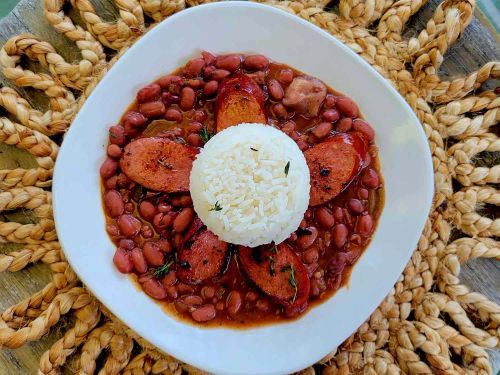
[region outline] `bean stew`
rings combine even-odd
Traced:
[[[139,90],[136,99],[117,124],[110,127],[106,158],[100,168],[104,209],[107,221],[106,230],[116,247],[113,262],[120,272],[132,275],[145,293],[165,306],[166,310],[181,318],[208,326],[246,327],[289,320],[300,315],[310,307],[329,298],[347,282],[352,268],[370,242],[383,207],[384,193],[373,129],[363,118],[355,102],[314,78],[284,64],[271,61],[263,55],[232,54],[217,56],[203,51],[201,56],[188,61],[186,65]],[[309,206],[298,229],[283,243],[266,245],[251,249],[226,243],[208,230],[197,216],[189,192],[190,168],[200,149],[216,132],[243,122],[266,123],[280,130],[293,139],[304,154],[310,171],[311,187]]]

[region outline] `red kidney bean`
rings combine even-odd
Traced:
[[[175,95],[169,92],[164,92],[162,95],[162,100],[166,106],[169,106],[170,104],[174,104],[179,102],[179,96],[177,95]],[[178,91],[180,92],[180,87]]]
[[[335,221],[334,217],[330,211],[325,207],[321,207],[317,209],[316,208],[315,214],[316,220],[317,218],[319,224],[324,228],[328,229],[332,227],[335,223]]]
[[[327,269],[327,273],[331,276],[336,276],[341,274],[347,263],[348,258],[347,253],[343,252],[337,252],[331,259],[328,263],[326,267]]]
[[[361,119],[354,119],[352,123],[353,130],[358,131],[364,134],[366,137],[368,141],[373,141],[375,137],[375,132],[369,123]]]
[[[175,271],[169,271],[162,279],[162,285],[166,288],[173,286],[177,283],[177,279]]]
[[[360,246],[362,242],[362,239],[360,235],[358,234],[352,234],[350,238],[350,243],[354,244],[355,245]]]
[[[192,133],[187,136],[186,141],[192,146],[196,147],[200,147],[203,145],[203,141],[198,133]]]
[[[250,291],[246,293],[245,297],[246,301],[250,302],[251,303],[256,301],[258,297],[258,295],[257,293],[253,291]]]
[[[204,286],[201,290],[201,296],[206,300],[212,299],[215,295],[215,288],[212,286]]]
[[[120,239],[119,243],[119,247],[126,250],[132,250],[135,246],[135,244],[133,240],[129,239]]]
[[[202,110],[196,110],[193,115],[193,120],[197,122],[202,123],[207,120],[208,117],[206,113]]]
[[[164,117],[165,117],[166,120],[172,121],[181,122],[182,118],[182,116],[181,112],[177,109],[173,108],[169,108],[166,112]]]
[[[198,322],[206,322],[214,319],[216,315],[216,311],[214,306],[211,304],[206,304],[197,308],[192,312],[191,313],[192,319]]]
[[[133,268],[133,264],[130,257],[130,253],[120,248],[117,248],[114,255],[113,260],[114,263],[118,270],[122,273],[129,273],[131,272]]]
[[[158,211],[162,213],[168,213],[172,211],[172,206],[166,203],[160,203],[158,206]]]
[[[336,122],[340,117],[340,116],[337,110],[333,109],[327,109],[327,110],[323,112],[321,116],[324,121],[331,122]]]
[[[110,217],[115,218],[123,214],[124,210],[124,204],[122,200],[122,197],[118,191],[114,190],[109,190],[104,193],[104,204],[107,212]]]
[[[177,288],[180,294],[190,294],[194,293],[195,288],[191,286],[180,282]],[[201,298],[200,297],[196,296],[196,297]],[[192,296],[194,298],[195,296]]]
[[[189,225],[193,219],[194,217],[194,210],[191,208],[184,208],[177,216],[174,221],[173,224],[173,228],[174,232],[183,232]]]
[[[184,87],[181,92],[179,107],[183,110],[186,111],[192,109],[196,99],[196,94],[194,90],[190,87]]]
[[[333,131],[333,126],[331,122],[322,122],[313,128],[311,131],[313,135],[320,139],[325,137],[329,134],[332,129]]]
[[[207,78],[211,76],[216,69],[214,66],[210,65],[211,66],[206,66],[203,70],[203,74],[205,78]]]
[[[237,314],[240,310],[243,304],[241,293],[237,291],[231,291],[228,295],[226,301],[226,308],[229,315],[233,317],[237,315]]]
[[[106,226],[106,230],[108,234],[112,237],[118,237],[120,233],[119,234],[119,230],[117,226],[113,224],[107,224]]]
[[[217,80],[211,80],[205,84],[203,91],[203,93],[206,97],[210,97],[216,94],[218,90],[218,85],[219,85]]]
[[[110,179],[105,180],[104,185],[106,189],[115,189],[117,184],[117,179],[118,177],[116,175],[109,178]]]
[[[153,278],[152,278],[141,284],[141,285],[144,291],[151,297],[158,300],[162,300],[166,298],[167,296],[166,290],[164,288],[159,281]]]
[[[124,173],[120,173],[117,177],[117,185],[120,187],[127,187],[131,182],[131,181]],[[123,197],[125,197],[125,193],[124,192]]]
[[[148,225],[143,225],[141,228],[140,232],[141,236],[145,239],[152,238],[154,234],[152,228]]]
[[[224,69],[228,71],[233,72],[239,68],[241,63],[241,55],[232,54],[230,55],[226,55],[217,57],[215,62],[215,66],[220,69]]]
[[[180,233],[175,233],[173,237],[173,244],[176,249],[180,249],[183,242],[183,235]]]
[[[110,144],[107,149],[107,155],[113,158],[120,158],[122,154],[122,149],[116,144]]]
[[[216,303],[215,307],[217,311],[223,311],[225,306],[225,304],[221,301],[220,301]]]
[[[268,90],[270,97],[274,100],[278,101],[282,99],[284,95],[284,93],[283,89],[281,85],[277,80],[273,79],[269,81],[268,86]]]
[[[348,132],[352,127],[352,119],[348,117],[343,117],[337,124],[337,130],[340,132]]]
[[[148,266],[146,262],[146,260],[140,248],[134,248],[131,252],[131,260],[136,271],[137,272],[141,274],[147,272],[148,268]]]
[[[337,108],[344,116],[353,118],[358,116],[359,114],[358,108],[356,104],[349,97],[341,96],[342,97],[337,97],[336,102],[336,106]]]
[[[126,140],[125,135],[125,130],[123,126],[119,125],[116,125],[109,128],[109,137],[110,143],[118,145],[124,145]]]
[[[348,229],[346,225],[342,224],[338,224],[333,227],[332,234],[332,241],[337,248],[342,248],[345,244],[347,240],[348,234]]]
[[[366,187],[372,189],[379,187],[380,183],[378,174],[377,173],[374,169],[370,168],[364,171],[362,175],[361,180],[362,184]]]
[[[288,113],[284,105],[280,103],[273,105],[273,112],[277,118],[283,119],[287,117],[288,115]]]
[[[114,175],[118,168],[118,161],[115,160],[110,158],[107,158],[103,163],[100,168],[100,174],[102,178],[106,179]]]
[[[348,201],[348,207],[351,212],[355,214],[359,214],[363,212],[364,208],[362,203],[360,200],[353,198]]]
[[[211,53],[207,51],[202,51],[202,53],[201,54],[204,60],[207,65],[210,65],[214,63],[216,59],[216,56]]]
[[[172,225],[173,219],[170,215],[162,213],[159,213],[154,216],[153,220],[153,224],[155,228],[161,230],[166,228]]]
[[[131,124],[127,123],[125,123],[124,127],[125,133],[128,137],[133,138],[139,135],[140,131],[140,129],[132,126]]]
[[[117,224],[121,234],[127,237],[131,237],[136,236],[139,232],[141,227],[141,223],[138,219],[133,216],[129,214],[122,214],[117,220]]]
[[[213,80],[220,81],[224,79],[226,77],[231,74],[231,72],[227,70],[223,69],[217,69],[213,71],[211,77]]]
[[[147,119],[143,114],[133,111],[129,111],[123,118],[123,123],[125,127],[128,125],[134,128],[143,126],[147,123]]]
[[[196,58],[189,61],[184,68],[184,74],[188,77],[198,77],[201,73],[202,70],[205,65],[205,60],[202,58]]]
[[[177,289],[173,286],[171,287],[167,287],[166,290],[168,296],[170,300],[174,300],[178,298],[178,293]]]
[[[202,304],[203,302],[202,298],[198,296],[192,295],[186,295],[179,298],[179,299],[174,302],[174,306],[178,312],[187,312]]]
[[[271,307],[270,303],[266,300],[262,299],[258,299],[256,303],[256,308],[260,311],[264,312],[268,312],[269,311]]]
[[[192,199],[190,195],[181,195],[183,196],[176,197],[173,199],[172,200],[172,205],[176,207],[188,207],[192,205],[193,203]]]
[[[323,103],[324,108],[333,108],[335,105],[335,96],[331,94],[327,94]]]
[[[368,199],[369,195],[369,191],[368,190],[364,188],[360,188],[358,191],[358,197],[363,200],[364,200]]]
[[[334,218],[336,222],[342,222],[344,217],[343,211],[341,207],[334,207],[332,211]]]
[[[360,217],[359,218],[357,224],[357,232],[361,235],[367,237],[371,235],[373,231],[374,227],[374,221],[371,215],[367,214]]]
[[[159,84],[154,83],[149,85],[148,85],[139,90],[137,94],[137,99],[138,103],[143,103],[152,101],[158,98],[161,92],[161,88]]]
[[[156,243],[152,241],[149,241],[144,243],[143,248],[143,253],[146,260],[148,264],[154,267],[158,267],[162,266],[165,262],[164,254]]]
[[[186,86],[188,86],[194,89],[195,90],[201,89],[204,85],[204,81],[200,79],[190,79],[185,82]]]
[[[283,69],[279,71],[278,76],[278,81],[285,86],[289,84],[293,81],[294,75],[293,71],[290,69]]]
[[[156,207],[151,202],[147,201],[142,201],[139,206],[139,212],[142,218],[148,221],[151,221],[154,217],[156,213]]]
[[[187,126],[187,128],[188,132],[193,133],[197,133],[203,129],[203,124],[202,124],[198,122],[192,121]]]
[[[132,213],[135,209],[135,207],[133,203],[129,202],[125,204],[124,207],[125,212],[130,213]]]
[[[262,70],[267,68],[269,64],[269,61],[267,57],[263,55],[250,55],[245,58],[244,63],[244,67],[249,70]]]
[[[314,227],[313,226],[305,228],[311,232],[310,234],[300,235],[297,240],[297,243],[300,248],[304,250],[310,247],[316,241],[318,234],[318,230]]]
[[[172,246],[169,240],[167,239],[161,239],[156,242],[162,252],[167,253],[171,252],[172,250]]]
[[[315,247],[311,247],[304,253],[303,257],[304,261],[308,264],[312,264],[317,262],[319,258],[319,253],[317,248]]]
[[[294,121],[288,121],[283,124],[281,129],[285,134],[290,135],[295,129],[296,124],[295,123]]]
[[[175,85],[179,85],[183,80],[180,76],[172,75],[168,75],[161,77],[157,82],[160,86],[163,89],[169,89],[169,86],[173,84]]]
[[[154,102],[150,102],[139,105],[139,111],[145,116],[149,118],[155,118],[160,117],[164,115],[166,110],[165,106],[162,101],[152,101]]]

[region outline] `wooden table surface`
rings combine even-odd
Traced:
[[[447,53],[445,61],[441,68],[441,76],[446,77],[458,77],[475,70],[488,61],[500,59],[500,38],[493,28],[489,26],[483,15],[476,11],[476,17],[465,31],[465,35]],[[41,37],[52,44],[67,61],[77,60],[79,56],[78,50],[62,36],[54,31],[45,20],[41,6],[42,0],[22,0],[10,15],[0,21],[0,46],[13,35],[25,32],[30,32]],[[69,322],[64,319],[58,326],[40,340],[15,350],[0,350],[0,375],[8,375],[31,374],[36,372],[41,354],[65,332],[61,328]],[[51,274],[44,265],[35,265],[23,271],[15,273],[5,273],[0,275],[0,307],[2,311],[42,288],[49,280]],[[473,290],[480,292],[500,304],[500,264],[492,260],[480,259],[468,263],[462,267],[461,280]],[[0,143],[0,169],[20,166],[27,168],[34,166],[33,157],[20,150]],[[417,30],[421,30],[433,13],[439,1],[431,0],[411,21],[407,30],[408,35],[415,35]],[[24,223],[34,220],[29,212],[23,211],[0,215],[0,220],[8,221],[12,220]],[[108,14],[110,19],[117,13],[110,0],[92,0],[100,14]],[[500,351],[490,351],[494,374],[500,370]],[[0,252],[7,252],[20,247],[0,243]],[[37,95],[29,92],[32,103],[45,105]],[[8,84],[0,73],[0,84]],[[6,116],[5,111],[0,107],[0,116]],[[4,0],[0,0],[4,4]]]

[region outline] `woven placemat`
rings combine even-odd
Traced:
[[[474,159],[480,152],[500,152],[500,142],[493,129],[500,119],[500,98],[498,90],[479,90],[486,80],[500,78],[500,62],[490,62],[468,76],[450,81],[441,80],[438,71],[446,51],[461,35],[472,18],[475,1],[446,0],[436,10],[424,29],[415,37],[407,39],[401,35],[406,22],[425,4],[426,0],[340,0],[338,13],[326,7],[327,0],[271,1],[264,2],[295,14],[330,32],[361,56],[394,85],[416,113],[428,138],[434,166],[436,191],[432,210],[411,260],[389,294],[361,327],[340,346],[313,367],[303,370],[303,374],[336,374],[457,373],[490,374],[492,370],[486,349],[499,347],[500,329],[500,307],[481,294],[469,291],[458,279],[461,264],[479,257],[500,259],[500,220],[482,216],[478,208],[485,204],[499,206],[500,165],[477,166]],[[0,87],[0,103],[16,121],[0,117],[0,141],[31,152],[38,164],[37,168],[0,170],[0,211],[22,208],[32,210],[39,219],[34,225],[0,221],[0,241],[25,244],[21,250],[0,255],[0,271],[18,271],[35,262],[45,263],[53,271],[53,278],[43,289],[0,314],[0,348],[16,348],[41,338],[66,314],[74,317],[65,332],[40,358],[39,374],[53,374],[71,361],[70,371],[82,373],[179,374],[184,370],[195,373],[199,371],[159,351],[137,336],[115,318],[85,289],[69,266],[58,244],[52,214],[50,186],[58,145],[51,138],[66,130],[80,107],[106,72],[138,37],[155,25],[145,23],[145,15],[157,22],[176,12],[205,1],[185,0],[115,0],[121,18],[112,24],[100,18],[89,0],[71,0],[71,5],[87,27],[79,27],[66,13],[66,0],[44,0],[45,17],[57,31],[76,43],[81,52],[81,60],[75,63],[67,62],[52,45],[33,35],[21,35],[11,38],[0,51],[0,63],[4,75],[14,86],[39,90],[48,97],[50,109],[44,112],[34,108],[14,88]],[[36,73],[20,66],[25,57],[44,66],[50,74]],[[451,241],[452,228],[457,228],[465,236]],[[118,51],[108,63],[108,51]]]

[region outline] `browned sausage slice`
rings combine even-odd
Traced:
[[[164,138],[150,137],[152,138],[140,138],[129,143],[125,148],[124,153],[120,161],[120,167],[125,174],[132,180],[145,187],[153,190],[172,193],[175,192],[189,192],[189,178],[193,162],[199,150],[196,148],[177,143]]]
[[[244,74],[238,74],[225,79],[221,84],[217,98],[216,105],[217,132],[221,131],[228,127],[242,123],[267,123],[267,119],[263,107],[264,99],[262,91],[260,88],[251,78]]]
[[[300,259],[287,244],[283,243],[277,246],[256,248],[239,247],[238,252],[240,262],[244,270],[250,279],[265,293],[278,303],[287,308],[287,315],[295,315],[304,310],[307,306],[309,296],[310,282],[308,275],[307,270]]]
[[[314,146],[304,153],[310,172],[310,205],[314,206],[322,204],[332,199],[344,190],[359,172],[363,166],[367,151],[367,146],[362,134],[356,133],[339,133]]]
[[[183,282],[191,284],[197,284],[214,277],[222,273],[227,263],[229,252],[227,243],[221,240],[213,233],[208,230],[204,230],[184,243],[184,248],[178,253],[178,264],[177,275]]]

